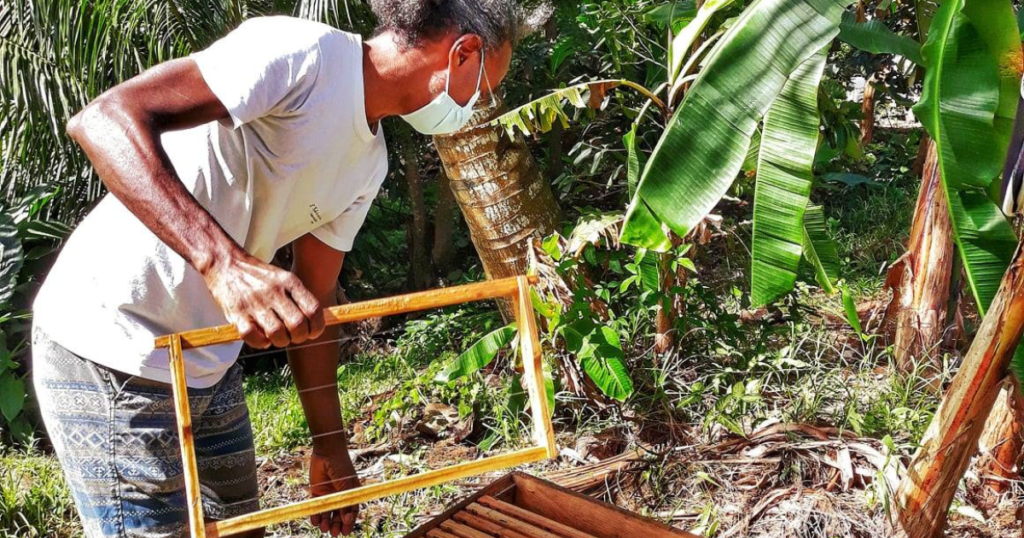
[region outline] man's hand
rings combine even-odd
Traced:
[[[204,279],[212,294],[224,311],[229,322],[235,324],[244,341],[252,347],[262,349],[271,346],[283,347],[317,338],[324,332],[325,323],[319,300],[306,287],[296,275],[263,262],[243,252],[228,257],[224,262],[212,264],[203,271]]]
[[[359,487],[360,483],[356,472],[347,451],[343,451],[336,455],[320,455],[315,452],[311,455],[309,479],[311,484],[310,491],[312,496],[316,497]],[[332,536],[349,535],[353,530],[358,513],[358,506],[351,506],[322,514],[313,515],[310,519],[311,523],[324,532],[330,532]]]

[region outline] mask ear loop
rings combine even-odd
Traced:
[[[478,74],[478,80],[477,80],[475,93],[478,93],[480,90],[480,86],[482,78],[485,73],[485,68],[484,70],[485,62],[485,49],[481,47],[480,52],[481,57],[480,68]]]
[[[478,79],[476,85],[476,91],[480,91],[480,85],[482,78],[485,74],[484,66],[485,64],[485,58],[484,49],[480,48],[481,59],[480,68],[478,74]],[[447,70],[445,92],[449,94],[450,87],[451,73],[452,59],[450,56]]]
[[[483,68],[483,63],[481,66],[482,75],[484,79],[487,83],[488,92],[487,92],[491,102],[491,106],[496,106],[497,102],[494,94],[496,90],[492,85],[486,72]]]

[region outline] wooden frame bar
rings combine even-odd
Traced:
[[[519,276],[338,306],[324,310],[326,326],[489,299],[508,298],[513,301],[524,368],[524,376],[531,402],[535,447],[420,473],[415,475],[262,510],[222,521],[205,523],[203,513],[186,383],[183,350],[241,340],[235,325],[217,326],[158,337],[154,346],[168,349],[172,379],[172,385],[183,464],[191,534],[192,538],[221,537],[362,503],[380,498],[509,467],[556,457],[558,453],[554,438],[542,367],[540,340],[529,292],[530,285],[537,282],[537,277]]]

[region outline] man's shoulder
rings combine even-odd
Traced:
[[[341,31],[329,25],[319,22],[301,18],[283,15],[256,16],[245,20],[238,28],[256,29],[268,32],[267,38],[271,39],[279,37],[300,36],[315,39],[319,36],[327,33]]]
[[[264,39],[282,45],[296,47],[324,46],[325,44],[336,45],[342,45],[358,40],[358,36],[338,29],[327,24],[302,18],[282,15],[274,15],[249,18],[234,31],[253,32],[262,35]]]

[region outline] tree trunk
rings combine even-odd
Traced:
[[[554,231],[562,216],[549,185],[544,179],[522,136],[518,132],[511,141],[501,128],[488,125],[491,120],[506,111],[500,97],[482,96],[475,108],[474,114],[468,126],[453,134],[434,136],[434,142],[450,181],[451,189],[467,223],[473,243],[481,260],[486,276],[491,279],[524,274],[528,264],[528,238],[544,236]],[[508,302],[498,302],[507,320],[511,312]]]
[[[673,257],[671,253],[659,254],[658,262],[661,279],[661,289],[663,296],[658,305],[656,316],[656,329],[654,350],[656,354],[663,354],[669,351],[674,345],[673,328],[675,318],[674,299],[671,290],[675,282],[676,276],[671,267]]]
[[[1021,475],[1022,448],[1024,450],[1024,401],[1019,384],[1014,375],[1008,375],[1002,385],[994,407],[987,421],[979,443],[980,458],[978,467],[983,486],[997,496],[1009,489],[1010,481],[1019,479]]]
[[[403,151],[403,158],[405,162],[405,173],[411,208],[412,218],[409,227],[409,253],[411,268],[409,275],[410,290],[419,290],[426,289],[429,285],[433,272],[430,266],[430,259],[426,250],[427,220],[421,173],[419,169],[420,162],[413,144],[407,143]]]
[[[923,438],[922,443],[897,491],[897,509],[899,521],[909,538],[929,538],[942,536],[947,514],[958,484],[978,446],[978,442],[1016,348],[1024,332],[1024,251],[1019,248],[963,362]]]
[[[456,219],[456,204],[453,192],[446,172],[442,169],[438,175],[438,199],[434,214],[434,235],[433,248],[431,252],[431,261],[436,276],[441,277],[445,276],[451,268],[453,248],[453,235]]]
[[[872,83],[874,79],[873,73],[865,82],[862,104],[862,118],[860,126],[861,130],[861,134],[860,141],[862,145],[870,144],[873,139],[873,135],[875,124],[875,88]]]
[[[875,123],[875,90],[871,83],[874,78],[873,70],[866,79],[862,99],[862,119],[860,124],[861,134],[860,141],[862,145],[872,142]],[[858,2],[855,14],[856,22],[861,23],[866,22],[866,2],[862,0]]]
[[[950,216],[941,180],[934,143],[930,141],[910,236],[907,255],[892,269],[903,273],[898,297],[899,307],[896,316],[896,333],[894,351],[897,366],[904,372],[913,372],[915,360],[925,360],[937,364],[949,304],[951,276],[955,254]]]

